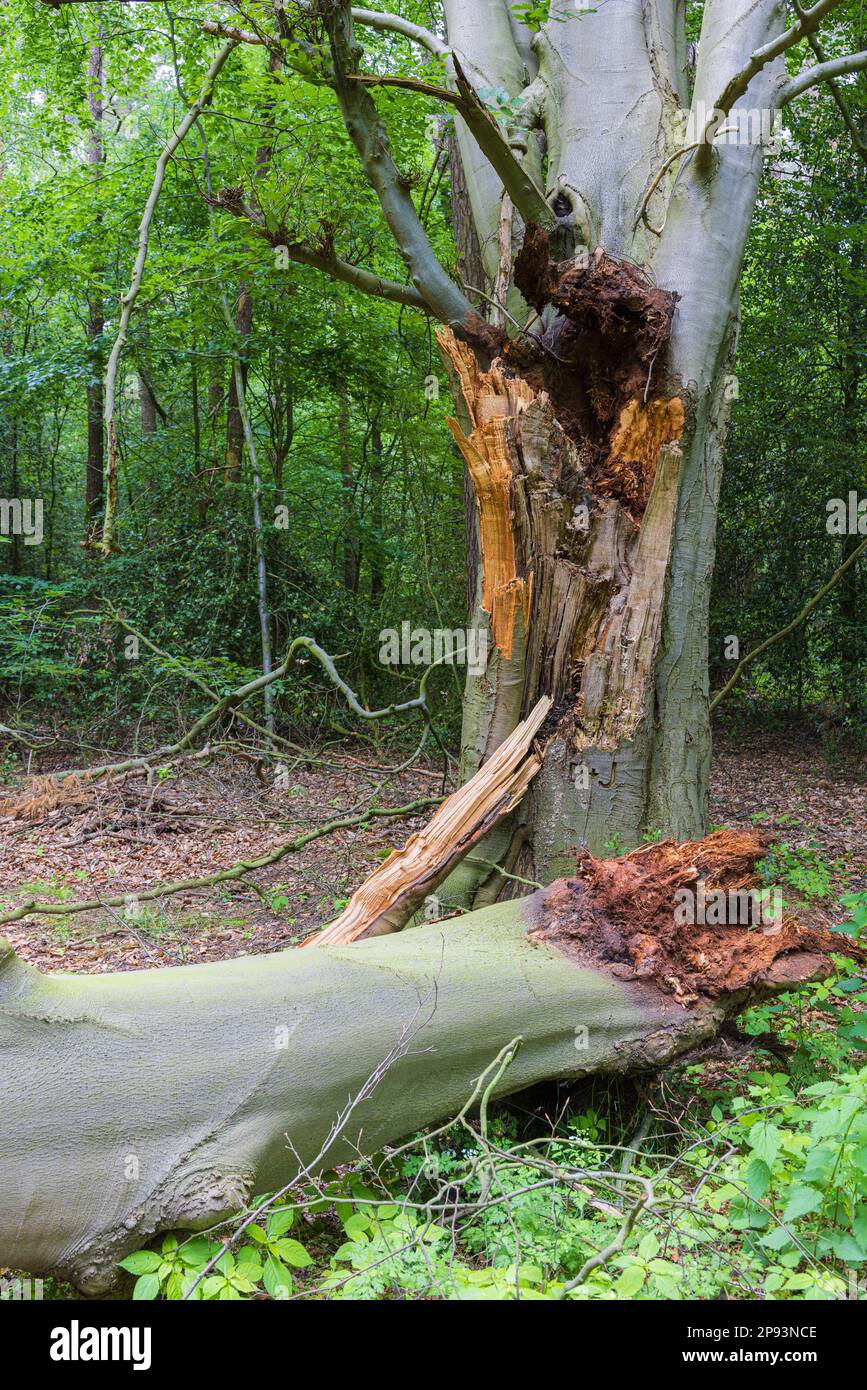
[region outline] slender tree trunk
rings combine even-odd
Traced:
[[[142,436],[147,437],[157,433],[157,406],[151,383],[151,368],[149,347],[150,339],[147,317],[147,311],[143,310],[140,315],[140,334],[138,384],[141,430]]]
[[[378,412],[371,425],[371,460],[370,465],[371,487],[371,522],[373,535],[369,555],[370,579],[370,604],[375,607],[380,604],[385,590],[384,513],[385,465],[383,439]]]
[[[244,432],[239,393],[239,383],[233,368],[229,378],[225,460],[227,481],[235,484],[240,483],[244,437]],[[242,393],[246,393],[249,365],[249,342],[253,317],[253,300],[246,287],[242,286],[237,305],[234,329],[240,352],[240,384]]]
[[[103,375],[104,365],[101,341],[105,325],[103,300],[92,277],[87,289],[87,323],[89,378],[86,390],[87,406],[87,452],[85,498],[89,530],[94,526],[103,503],[104,453],[103,413],[104,409]],[[88,106],[91,122],[87,151],[87,162],[91,170],[96,200],[99,195],[100,172],[104,157],[102,126],[104,105],[104,53],[101,40],[91,45],[88,63]],[[98,237],[101,224],[101,215],[97,207],[93,221]],[[98,258],[91,276],[100,276],[102,268]]]

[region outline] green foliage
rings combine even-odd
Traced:
[[[293,1293],[293,1269],[302,1269],[312,1265],[312,1259],[300,1241],[287,1235],[295,1221],[295,1212],[290,1208],[276,1206],[262,1224],[250,1223],[243,1234],[251,1243],[221,1253],[221,1244],[204,1236],[179,1241],[173,1233],[164,1238],[159,1253],[148,1249],[135,1252],[119,1263],[120,1267],[136,1277],[132,1297],[137,1300],[152,1300],[161,1297],[173,1302],[187,1298],[198,1300],[235,1301],[266,1292],[271,1298],[286,1299]]]
[[[817,842],[811,841],[807,846],[794,846],[784,843],[775,844],[767,856],[757,865],[757,869],[766,884],[785,884],[791,888],[797,898],[807,901],[825,901],[830,896],[833,886],[833,866],[828,865]]]
[[[225,1299],[296,1297],[345,1300],[679,1300],[736,1297],[791,1300],[865,1297],[867,1258],[867,987],[844,960],[838,976],[749,1010],[742,1022],[747,1033],[775,1032],[780,1042],[794,1046],[790,1071],[745,1069],[721,1075],[715,1065],[690,1064],[667,1077],[664,1109],[644,1139],[634,1140],[634,1113],[612,1104],[567,1107],[553,1128],[522,1111],[499,1106],[484,1131],[458,1124],[341,1174],[329,1173],[289,1199],[260,1199],[230,1247],[190,1296]],[[179,1241],[169,1235],[159,1251],[140,1251],[124,1260],[139,1298],[181,1298],[222,1247],[212,1236]]]

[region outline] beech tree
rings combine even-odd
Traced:
[[[705,0],[699,41],[689,44],[683,0],[556,0],[535,7],[498,0],[444,0],[440,33],[410,17],[318,0],[202,24],[230,50],[246,43],[332,89],[350,141],[407,270],[403,283],[344,256],[326,227],[318,240],[298,240],[243,186],[213,190],[208,199],[295,261],[434,319],[455,396],[454,436],[473,486],[476,590],[472,623],[489,634],[487,670],[467,676],[462,733],[462,786],[418,836],[377,871],[310,951],[203,967],[86,979],[45,977],[0,952],[0,1018],[8,1115],[0,1140],[0,1264],[61,1273],[94,1294],[112,1287],[118,1259],[158,1229],[206,1227],[319,1163],[386,1142],[458,1108],[498,1050],[521,1038],[498,1094],[546,1077],[658,1066],[694,1046],[752,999],[826,970],[829,939],[786,922],[773,934],[730,932],[716,956],[707,934],[665,936],[674,890],[702,870],[746,882],[762,845],[704,841],[710,745],[706,639],[717,502],[736,353],[739,273],[774,117],[813,87],[867,66],[865,52],[797,64],[792,54],[826,22],[839,48],[832,0],[788,13],[781,0]],[[375,92],[390,85],[439,100],[456,115],[451,153],[460,277],[434,253]],[[442,881],[449,903],[479,908],[499,893],[502,874],[555,886],[395,937]],[[363,37],[378,30],[430,55],[426,76],[369,70]],[[614,869],[589,858],[611,840],[632,847],[649,830],[692,843],[641,850]],[[113,366],[141,279],[149,229],[144,221]],[[161,156],[161,170],[193,124],[193,109]],[[560,884],[581,854],[584,879]],[[260,690],[285,673],[285,664],[253,684]],[[576,1049],[576,1028],[588,1029],[587,1050]]]
[[[333,3],[280,6],[272,34],[207,21],[207,31],[264,46],[294,43],[312,74],[333,88],[347,132],[407,269],[409,284],[389,283],[340,257],[335,246],[294,243],[234,189],[220,193],[217,204],[249,221],[289,257],[434,317],[455,393],[455,436],[474,488],[477,591],[472,623],[490,633],[488,668],[466,682],[462,737],[463,776],[471,777],[543,695],[553,700],[542,767],[519,814],[499,827],[486,855],[545,882],[568,870],[577,846],[633,845],[649,830],[683,838],[704,833],[711,743],[708,707],[708,616],[723,449],[735,378],[740,269],[769,143],[789,101],[867,65],[865,52],[826,57],[790,76],[787,55],[830,23],[840,0],[824,0],[788,19],[786,4],[705,3],[698,42],[688,45],[685,3],[557,0],[538,7],[444,0],[442,37],[406,17]],[[456,280],[433,253],[372,92],[389,85],[437,96],[455,113],[456,231],[463,267],[483,283]],[[365,70],[364,35],[388,31],[427,52],[443,70],[441,83]],[[467,863],[449,885],[450,901],[469,906],[491,869]]]

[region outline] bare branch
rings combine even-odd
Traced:
[[[818,0],[811,8],[803,11],[797,22],[768,43],[753,52],[745,66],[731,78],[717,101],[708,126],[708,131],[719,122],[720,117],[728,114],[737,100],[744,95],[752,79],[769,63],[815,31],[824,17],[840,4],[842,0]]]
[[[861,52],[825,61],[805,70],[796,77],[790,80],[782,90],[778,98],[778,104],[782,106],[801,95],[810,88],[824,81],[832,81],[838,77],[867,68],[867,49]]]
[[[387,131],[371,96],[362,83],[351,80],[361,54],[355,38],[350,5],[340,0],[330,7],[326,19],[334,67],[334,84],[347,132],[360,158],[369,182],[377,194],[383,214],[409,271],[411,282],[423,297],[433,314],[445,323],[459,323],[474,313],[473,307],[449,276],[435,254],[417,213],[408,188],[394,160]]]
[[[355,22],[377,30],[395,32],[422,46],[437,57],[447,57],[451,51],[448,45],[438,38],[433,32],[421,25],[392,14],[352,6],[351,15]]]

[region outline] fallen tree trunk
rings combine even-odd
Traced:
[[[331,1167],[456,1113],[499,1051],[518,1035],[523,1043],[499,1085],[499,1095],[551,1078],[655,1069],[707,1039],[748,1001],[827,972],[832,939],[789,922],[775,935],[735,931],[730,939],[697,927],[666,941],[657,961],[648,954],[649,919],[641,915],[638,935],[617,926],[623,905],[603,864],[601,898],[585,864],[584,877],[444,923],[355,944],[189,967],[105,976],[45,976],[23,963],[0,937],[0,1044],[2,1048],[2,1132],[0,1136],[0,1266],[63,1277],[91,1296],[110,1292],[118,1280],[117,1261],[164,1229],[203,1229],[237,1212],[254,1193],[276,1190],[309,1166]],[[725,939],[732,963],[730,989],[717,969],[707,995],[692,987],[678,992],[666,977],[678,960],[700,962]],[[588,907],[612,907],[603,932],[588,932]],[[634,883],[647,878],[649,860],[626,867]]]

